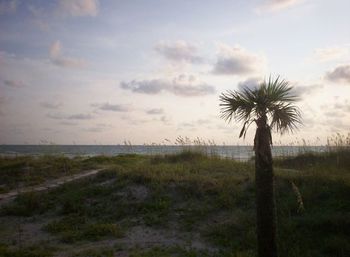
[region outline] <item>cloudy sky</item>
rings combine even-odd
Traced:
[[[348,133],[350,128],[350,15],[350,1],[346,0],[177,0],[50,0],[0,0],[0,144],[40,144],[46,142],[61,144],[117,144],[129,139],[133,144],[162,143],[166,138],[173,142],[177,136],[198,137],[213,140],[218,144],[244,144],[250,142],[255,129],[251,128],[246,140],[238,139],[240,124],[228,124],[219,118],[219,96],[222,91],[239,89],[244,85],[252,86],[270,75],[279,75],[290,82],[302,99],[298,104],[303,113],[304,125],[294,134],[274,137],[277,142],[288,143],[303,139],[315,142],[318,136],[323,143],[327,137],[337,133]]]

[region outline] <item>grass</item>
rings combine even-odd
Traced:
[[[0,256],[3,257],[52,257],[55,250],[49,247],[47,248],[37,245],[35,245],[24,247],[25,248],[16,249],[9,247],[6,245],[0,245]]]
[[[113,256],[120,251],[127,252],[131,256],[199,256],[250,257],[255,256],[256,245],[255,232],[254,168],[252,164],[214,157],[208,157],[200,153],[184,152],[176,155],[154,156],[125,155],[114,157],[101,156],[77,161],[77,167],[102,167],[106,168],[96,176],[68,183],[60,187],[47,192],[23,194],[0,208],[0,221],[11,218],[20,219],[27,224],[37,220],[43,221],[40,230],[55,240],[53,244],[35,251],[44,250],[36,256],[54,256],[62,251],[67,244],[76,249],[66,256]],[[289,257],[334,256],[345,257],[350,251],[350,176],[350,166],[346,158],[347,154],[330,152],[323,154],[307,154],[287,159],[275,161],[278,220],[278,243],[281,256]],[[178,235],[180,244],[138,246],[120,240],[135,227],[140,227],[161,233]],[[0,256],[14,256],[26,246],[12,245],[10,238],[16,238],[16,232],[8,232],[4,245],[0,249]],[[95,247],[79,250],[80,246],[95,242],[103,242],[108,240],[122,246]],[[197,234],[205,249],[191,247],[193,240],[192,236]],[[15,161],[2,159],[2,166],[14,167]],[[17,174],[7,181],[21,180]],[[26,157],[29,164],[39,161]],[[152,239],[152,233],[143,239]],[[304,208],[300,209],[300,200]]]
[[[142,249],[139,247],[135,247],[129,250],[129,257],[169,257],[173,256],[192,257],[206,257],[210,255],[204,251],[198,251],[191,249],[186,250],[180,247],[154,247],[146,249]],[[115,247],[100,248],[84,250],[73,254],[72,253],[71,257],[112,257],[121,250],[117,248],[119,247],[114,246]]]
[[[106,238],[118,238],[122,237],[124,233],[122,229],[118,224],[110,223],[93,222],[88,220],[83,216],[71,215],[49,222],[44,228],[45,230],[55,235],[57,235],[62,242],[69,243],[85,240],[90,241],[95,241]]]
[[[169,257],[173,256],[194,257],[206,257],[210,255],[204,251],[197,251],[192,249],[188,249],[188,250],[178,247],[153,247],[153,248],[145,250],[136,248],[131,250],[130,257]]]
[[[72,254],[70,257],[112,257],[116,256],[113,254],[116,252],[114,248],[113,247],[110,247],[106,248],[100,248],[85,250],[80,251]]]
[[[68,176],[88,170],[108,167],[112,165],[133,165],[137,162],[141,162],[147,158],[134,154],[128,155],[120,155],[115,157],[97,156],[88,158],[78,157],[71,158],[61,155],[46,155],[34,157],[29,156],[5,157],[0,155],[0,193],[5,193],[20,187],[30,186],[34,186],[42,183],[49,179],[59,178],[63,176]]]
[[[0,186],[0,193],[5,193],[16,188],[26,186],[33,186],[42,183],[46,180],[74,174],[83,170],[96,168],[98,163],[92,163],[86,162],[83,158],[77,157],[72,159],[64,156],[45,155],[45,156],[34,157],[26,156],[21,156],[13,158],[11,157],[0,157],[0,181],[2,182]]]

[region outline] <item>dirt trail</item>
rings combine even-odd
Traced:
[[[58,187],[68,182],[69,182],[83,178],[94,175],[104,169],[95,169],[97,170],[93,170],[76,174],[74,175],[61,177],[57,179],[49,180],[42,184],[30,187],[25,187],[16,189],[9,192],[8,193],[0,194],[0,205],[8,200],[12,199],[20,194],[28,192],[36,192],[43,191],[54,188]]]

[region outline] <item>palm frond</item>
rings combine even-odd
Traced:
[[[283,134],[284,132],[293,131],[302,123],[301,118],[301,114],[299,108],[293,105],[284,103],[281,103],[269,109],[269,113],[271,117],[271,122],[270,127],[275,129]]]
[[[220,117],[227,121],[231,122],[232,118],[236,119],[238,121],[245,121],[249,120],[252,112],[252,109],[255,107],[254,102],[250,101],[248,96],[246,94],[239,92],[227,91],[226,93],[222,93],[220,96],[220,101],[221,113]]]
[[[293,87],[289,85],[289,82],[285,80],[281,80],[279,76],[274,80],[273,80],[270,75],[268,82],[263,83],[263,87],[267,88],[266,89],[266,98],[268,98],[270,103],[283,102],[288,102],[290,103],[295,102],[299,100],[298,96],[293,94],[292,91]]]
[[[267,116],[270,120],[270,128],[273,128],[282,133],[289,131],[294,131],[301,122],[301,117],[300,110],[292,104],[300,98],[292,93],[292,88],[287,81],[282,80],[278,77],[273,80],[270,75],[269,79],[260,84],[259,88],[253,90],[247,87],[244,88],[240,91],[228,91],[220,95],[220,101],[221,113],[220,117],[229,122],[230,122],[234,119],[239,122],[243,122],[243,126],[240,133],[239,137],[244,137],[251,123],[260,119],[266,119]]]

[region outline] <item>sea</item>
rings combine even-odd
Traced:
[[[26,155],[35,156],[56,154],[71,157],[79,156],[88,157],[100,155],[113,156],[124,154],[160,155],[174,154],[185,150],[198,151],[210,156],[219,156],[224,158],[228,158],[245,161],[250,159],[254,156],[253,147],[248,145],[210,145],[206,146],[186,145],[185,146],[181,145],[0,145],[0,156],[17,156]],[[274,157],[286,157],[295,156],[299,154],[310,152],[324,152],[329,149],[325,146],[272,146],[272,153]]]

